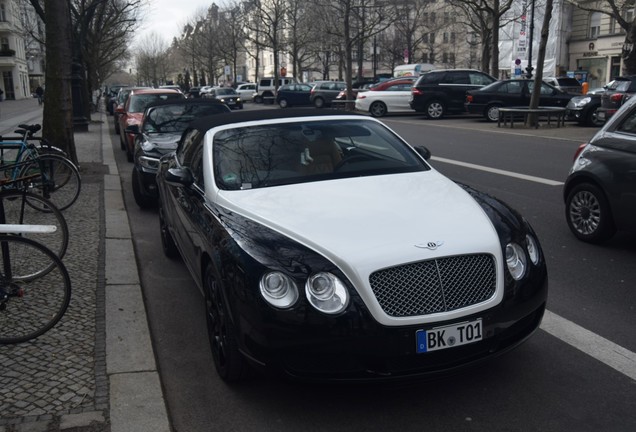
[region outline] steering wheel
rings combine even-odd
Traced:
[[[370,160],[367,156],[361,155],[355,155],[353,156],[347,157],[340,161],[334,168],[334,172],[335,172],[339,171],[342,167],[346,165],[354,162]]]

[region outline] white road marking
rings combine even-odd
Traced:
[[[502,175],[552,186],[560,186],[565,183],[557,181],[513,172],[479,165],[454,160],[440,157],[432,156],[431,159],[436,161],[483,171]]]
[[[566,319],[546,310],[540,328],[550,334],[596,359],[627,376],[633,380],[636,380],[636,353],[630,351],[598,335],[589,331]]]

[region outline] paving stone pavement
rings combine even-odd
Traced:
[[[19,344],[0,346],[0,432],[89,431],[109,431],[109,383],[106,371],[104,285],[104,197],[103,176],[105,170],[101,160],[100,121],[90,124],[97,133],[76,133],[75,138],[82,177],[81,193],[77,202],[63,213],[69,228],[69,245],[64,261],[71,278],[72,290],[70,305],[60,322],[51,330],[34,340]],[[4,133],[22,122],[37,122],[41,120],[41,112],[33,111],[31,100],[3,102],[0,106],[0,131]]]

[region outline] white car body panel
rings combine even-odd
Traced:
[[[410,107],[409,102],[411,95],[411,91],[389,91],[391,90],[377,91],[369,90],[359,94],[364,98],[356,98],[355,108],[358,110],[368,112],[370,107],[373,102],[380,101],[386,105],[388,113],[405,112],[414,112],[414,110]]]

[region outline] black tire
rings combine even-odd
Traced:
[[[582,183],[573,187],[566,200],[566,219],[569,227],[573,234],[579,239],[583,241],[596,244],[604,242],[613,236],[616,231],[610,207],[603,191],[595,185],[590,183]]]
[[[245,377],[247,369],[247,362],[239,350],[236,331],[229,314],[229,310],[225,296],[215,276],[212,265],[208,263],[205,270],[203,283],[205,296],[206,312],[206,318],[209,340],[213,358],[217,372],[222,379],[228,383],[237,382]]]
[[[315,108],[320,108],[318,109],[324,108],[325,104],[325,103],[324,99],[320,97],[316,97],[313,102]]]
[[[39,195],[28,192],[16,190],[5,190],[0,192],[0,204],[2,207],[4,218],[1,223],[21,225],[27,224],[32,225],[52,225],[56,227],[55,232],[49,233],[23,233],[19,236],[35,240],[49,248],[62,260],[68,247],[69,235],[68,227],[65,219],[62,213],[48,200]]]
[[[143,209],[151,208],[155,206],[157,202],[155,198],[151,196],[145,194],[141,185],[141,180],[140,175],[137,169],[133,168],[131,181],[133,194],[135,201],[138,206]]]
[[[68,307],[71,295],[71,283],[69,275],[62,261],[49,249],[35,241],[14,235],[0,235],[0,271],[2,275],[0,286],[0,344],[10,344],[23,342],[38,337],[53,327],[61,319]]]
[[[445,106],[441,101],[437,100],[433,100],[428,103],[425,108],[425,112],[428,118],[434,120],[441,119],[445,114]]]
[[[179,258],[180,254],[179,251],[169,230],[165,221],[165,219],[163,207],[160,202],[159,207],[159,212],[160,234],[162,249],[165,256],[171,259]]]
[[[253,98],[253,102],[256,103],[262,103],[263,101],[262,97],[259,94],[258,96],[254,96]]]
[[[601,120],[598,119],[598,110],[600,109],[600,105],[591,109],[590,109],[587,115],[585,120],[585,124],[588,126],[597,127],[601,127],[605,122]]]
[[[125,140],[125,134],[120,134],[120,140],[119,138],[120,144],[120,149],[125,151],[126,149],[126,144],[124,140]]]
[[[280,108],[286,108],[290,106],[287,100],[283,98],[282,97],[279,101],[279,104]]]
[[[372,103],[369,109],[370,114],[374,117],[381,117],[385,116],[387,112],[387,108],[385,104],[383,102],[377,101]]]
[[[491,122],[495,122],[499,121],[499,108],[501,108],[501,105],[497,104],[494,104],[487,106],[484,112],[484,115],[485,119]]]
[[[38,156],[39,162],[34,160],[25,166],[21,171],[20,176],[28,176],[40,171],[40,168],[44,169],[44,179],[37,177],[26,184],[27,188],[49,199],[53,205],[62,211],[71,206],[78,199],[81,189],[81,179],[78,168],[68,159],[55,154],[46,154]],[[45,188],[43,182],[46,182],[48,193],[48,198],[45,194]]]

